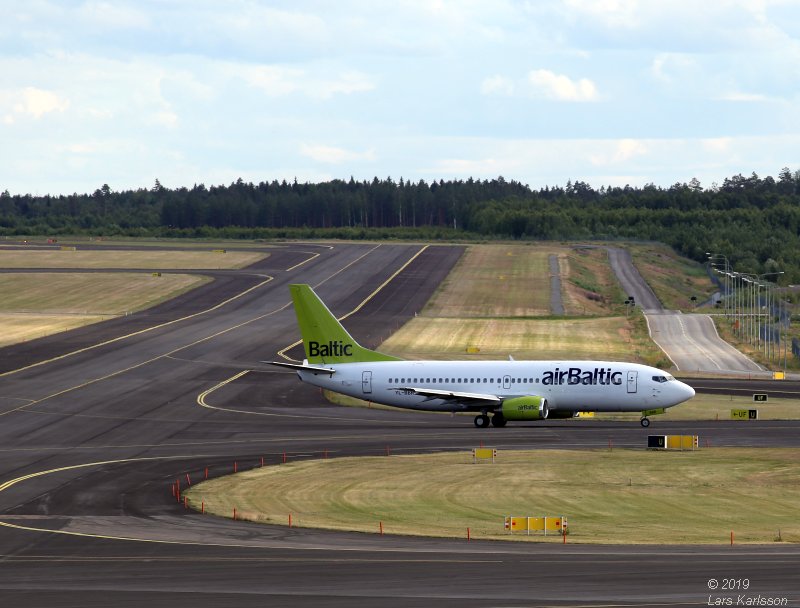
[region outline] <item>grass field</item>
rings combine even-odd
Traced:
[[[550,288],[548,256],[555,252],[550,248],[516,245],[471,245],[424,310],[422,315],[434,317],[524,317],[550,315]]]
[[[207,282],[207,278],[185,274],[163,274],[158,278],[149,273],[103,273],[40,273],[0,274],[0,347],[61,332],[150,307]],[[61,250],[16,250],[0,248],[0,268],[164,269],[215,269],[244,267],[264,258],[268,254],[247,252],[217,253],[210,248],[206,251],[171,251]]]
[[[250,252],[238,252],[216,253],[211,250],[205,251],[165,251],[83,250],[70,251],[54,250],[17,250],[0,248],[0,268],[82,268],[93,269],[100,268],[165,269],[220,269],[244,267],[264,258],[267,254]]]
[[[382,521],[386,533],[462,537],[469,526],[473,538],[532,540],[540,537],[504,533],[503,516],[567,516],[569,523],[569,543],[727,543],[733,530],[738,542],[769,543],[777,541],[800,542],[800,520],[796,517],[800,496],[800,451],[792,449],[709,449],[688,452],[659,452],[623,449],[583,451],[558,450],[500,451],[496,463],[473,464],[468,452],[425,455],[320,459],[266,467],[194,485],[186,494],[191,507],[231,518],[234,507],[239,518],[268,523],[287,524],[290,512],[297,526],[377,532]]]
[[[611,270],[604,250],[590,247],[571,248],[558,245],[503,245],[470,245],[457,266],[436,292],[422,313],[397,331],[381,345],[379,350],[406,358],[455,358],[464,357],[538,359],[573,358],[634,361],[653,364],[662,362],[663,354],[650,340],[643,322],[618,314],[623,310],[621,292]],[[540,318],[549,314],[549,255],[558,255],[565,307],[575,318]]]
[[[157,278],[150,274],[116,273],[25,273],[21,274],[0,274],[0,325],[0,347],[45,336],[75,328],[152,306],[206,282],[207,278],[182,274],[164,274]]]
[[[660,244],[652,244],[642,245],[634,244],[628,246],[637,269],[653,290],[665,308],[673,310],[693,311],[697,306],[707,301],[717,289],[708,276],[704,267],[698,263],[679,256],[670,248]],[[692,296],[697,298],[696,302],[691,301]]]
[[[564,278],[563,285],[565,309],[569,315],[607,315],[613,313],[619,314],[624,312],[623,302],[626,298],[609,264],[606,250],[598,247],[574,247],[560,259],[562,268],[561,273]]]
[[[618,359],[629,360],[637,355],[632,343],[630,329],[625,317],[583,318],[560,320],[445,318],[415,317],[380,346],[381,351],[407,358],[465,358],[469,349],[478,349],[477,358],[506,358],[509,354],[519,359],[549,359],[572,358],[613,360]]]

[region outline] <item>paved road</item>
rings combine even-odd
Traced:
[[[0,601],[3,606],[355,606],[706,605],[709,577],[748,577],[757,591],[799,599],[796,572],[800,551],[792,545],[726,547],[726,530],[718,547],[632,547],[455,541],[313,531],[235,522],[187,512],[170,495],[174,479],[229,473],[235,461],[239,468],[278,463],[285,451],[290,460],[331,455],[399,453],[470,448],[483,439],[499,447],[602,448],[611,440],[617,446],[643,446],[648,432],[635,423],[558,421],[479,431],[468,418],[333,407],[291,374],[259,364],[298,337],[286,284],[298,281],[311,282],[336,315],[347,313],[396,273],[385,289],[347,322],[348,329],[365,345],[374,345],[419,310],[461,254],[457,247],[338,245],[293,271],[300,246],[290,246],[245,272],[272,276],[268,282],[243,283],[224,293],[209,285],[184,302],[196,315],[183,321],[175,309],[151,311],[156,327],[144,332],[139,320],[130,324],[138,333],[127,336],[119,323],[105,326],[118,340],[0,377]],[[660,432],[695,433],[718,445],[782,445],[800,448],[799,424],[763,421],[746,427],[728,422],[654,423]],[[30,363],[69,351],[48,339],[42,349],[2,350],[3,360]]]
[[[735,372],[763,372],[763,368],[719,337],[712,319],[708,315],[672,313],[646,314],[651,337],[669,357],[677,370],[684,371]]]
[[[629,297],[633,296],[637,305],[641,307],[645,313],[651,312],[661,312],[665,310],[655,294],[634,265],[630,252],[625,249],[614,247],[607,247],[610,265],[622,287],[624,291]]]
[[[562,315],[565,313],[562,296],[559,260],[557,255],[549,255],[550,285],[550,306],[551,314],[556,315]]]
[[[765,370],[735,348],[720,338],[712,320],[708,315],[690,314],[666,310],[634,265],[630,253],[623,249],[608,246],[610,264],[626,293],[632,296],[645,313],[651,337],[672,362],[677,371],[723,372],[749,374]]]

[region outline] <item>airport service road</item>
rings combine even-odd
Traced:
[[[615,247],[607,247],[609,262],[626,295],[634,297],[636,304],[642,308],[646,313],[664,311],[663,307],[655,294],[634,265],[631,255],[628,250]]]
[[[712,320],[708,315],[696,314],[665,313],[659,314],[647,313],[647,320],[652,338],[669,357],[679,371],[738,372],[761,372],[765,370],[732,346],[720,338]]]
[[[800,554],[794,546],[745,547],[689,547],[616,547],[456,541],[314,531],[235,522],[184,511],[169,492],[173,480],[229,473],[235,461],[240,470],[287,459],[373,454],[469,449],[483,440],[500,448],[525,447],[577,448],[644,445],[648,432],[635,423],[552,422],[478,430],[468,418],[333,407],[289,373],[259,364],[299,337],[286,285],[299,281],[311,283],[338,316],[350,311],[394,275],[394,279],[345,324],[366,345],[375,345],[422,306],[459,257],[459,247],[337,245],[308,254],[309,246],[291,245],[242,273],[271,276],[267,282],[228,282],[228,294],[211,284],[183,303],[193,311],[213,309],[182,321],[176,308],[151,311],[157,328],[0,378],[0,602],[4,605],[49,606],[269,606],[681,605],[706,603],[710,577],[749,577],[758,592],[797,596],[796,569]],[[694,433],[716,445],[800,445],[798,424],[761,421],[745,426],[728,422],[654,423],[649,432]],[[45,351],[4,349],[6,361],[17,355],[29,363],[69,350],[49,340]],[[123,335],[120,324],[109,324],[107,337]],[[85,345],[86,335],[78,332],[76,342]],[[141,319],[130,325],[141,331]]]
[[[672,311],[665,310],[652,290],[636,268],[628,251],[620,248],[607,247],[611,267],[627,294],[634,297],[636,302],[643,310],[647,319],[651,337],[665,353],[679,371],[732,372],[755,372],[764,371],[761,367],[718,336],[712,320],[708,315],[691,314],[687,315]]]

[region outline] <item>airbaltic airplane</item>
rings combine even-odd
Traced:
[[[695,391],[666,372],[642,364],[599,361],[486,361],[408,361],[363,348],[347,332],[309,285],[290,285],[291,294],[307,358],[302,363],[270,362],[276,365],[296,370],[301,380],[318,387],[376,403],[416,410],[478,413],[474,421],[475,427],[504,427],[507,421],[525,421],[574,417],[579,412],[642,412],[641,425],[647,427],[650,423],[643,411],[671,407],[693,398]]]

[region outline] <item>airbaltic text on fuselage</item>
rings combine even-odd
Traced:
[[[346,344],[341,341],[330,341],[327,343],[321,343],[314,341],[310,341],[308,344],[309,351],[308,353],[309,357],[328,357],[351,356],[353,355],[353,344]]]
[[[552,371],[544,371],[542,378],[542,384],[547,385],[561,385],[565,384],[572,385],[622,385],[622,372],[618,371],[614,371],[610,368],[597,368],[586,370],[575,367],[571,367],[566,370],[556,369]]]

